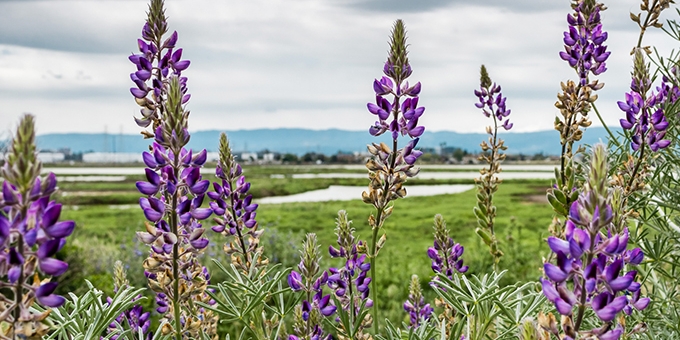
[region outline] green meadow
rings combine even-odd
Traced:
[[[132,176],[121,182],[60,182],[60,200],[65,205],[61,219],[76,220],[77,228],[61,255],[71,263],[71,270],[59,279],[65,283],[59,287],[65,292],[82,288],[84,278],[93,281],[98,287],[112,287],[111,268],[114,260],[122,260],[127,266],[131,283],[138,286],[146,285],[141,264],[148,252],[147,248],[136,241],[135,232],[144,230],[144,217],[137,204],[140,195],[134,185],[142,176]],[[407,283],[412,274],[418,274],[425,288],[432,274],[426,251],[432,244],[432,227],[434,214],[443,214],[454,239],[465,247],[464,261],[472,273],[482,273],[491,271],[492,261],[487,248],[475,234],[476,220],[472,211],[476,193],[474,189],[458,194],[417,197],[409,197],[396,201],[393,213],[386,222],[384,230],[388,241],[377,259],[378,283],[381,287],[381,300],[389,304],[387,316],[400,317],[402,301],[407,297]],[[551,182],[540,180],[509,180],[502,183],[494,199],[498,209],[497,232],[505,255],[500,264],[500,269],[508,271],[503,282],[534,281],[540,275],[541,259],[548,251],[544,241],[553,214],[544,196]],[[350,201],[338,201],[260,205],[257,212],[259,227],[266,230],[262,242],[269,260],[291,267],[297,264],[297,250],[305,233],[317,233],[321,245],[322,267],[339,266],[327,254],[328,246],[336,242],[334,228],[338,210],[347,210],[359,239],[367,239],[370,235],[367,219],[374,209],[358,199]],[[345,179],[329,178],[293,179],[290,174],[317,172],[304,167],[278,167],[252,166],[245,169],[245,175],[252,184],[251,191],[255,198],[294,194],[335,185],[367,185],[368,179],[356,178]],[[204,258],[206,264],[213,269],[211,258],[227,264],[228,259],[221,250],[225,237],[213,234]],[[410,180],[405,187],[427,184],[474,184],[469,180]],[[221,280],[220,271],[213,270],[214,280]],[[271,174],[284,174],[283,178],[272,178]]]

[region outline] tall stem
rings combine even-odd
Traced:
[[[587,294],[586,287],[585,276],[582,281],[581,288],[581,294],[579,304],[578,312],[574,330],[575,334],[580,330],[581,322],[582,324],[583,316],[585,311]],[[590,238],[592,240],[588,254],[586,262],[582,268],[587,268],[593,260],[593,255],[595,243],[594,241],[597,234],[597,232],[591,233]]]
[[[611,141],[615,143],[617,147],[621,146],[617,139],[604,121],[595,104],[595,103],[590,104],[593,108],[599,120],[607,132],[609,136]]]
[[[22,263],[20,271],[20,274],[15,287],[15,293],[14,312],[13,310],[14,318],[12,328],[12,337],[16,339],[16,330],[19,323],[20,316],[21,312],[21,305],[23,298],[24,271],[24,267]],[[25,258],[24,255],[24,244],[23,235],[19,232],[18,245],[18,250],[21,258]]]
[[[182,340],[182,330],[180,316],[179,278],[179,238],[178,231],[177,210],[179,190],[179,187],[172,196],[172,210],[170,213],[170,225],[171,231],[178,238],[177,242],[173,245],[173,260],[172,264],[173,276],[173,293],[172,297],[175,323],[175,336],[176,340]],[[174,159],[173,170],[175,173],[175,178],[178,178],[179,172],[179,152],[175,152]]]
[[[565,155],[567,151],[567,147],[569,144],[569,150],[571,150],[570,142],[567,138],[571,129],[572,119],[576,114],[572,112],[570,116],[567,119],[565,126],[565,130],[566,130],[563,134],[565,138],[564,142],[562,144],[561,154],[560,161],[561,161],[560,176],[563,184],[566,183],[565,169],[566,165],[566,157]],[[570,190],[572,188],[567,188]]]
[[[498,127],[498,121],[496,116],[492,110],[492,114],[494,122],[494,129],[492,146],[491,151],[491,155],[489,161],[489,172],[487,175],[487,183],[489,186],[486,190],[489,190],[486,203],[487,207],[487,212],[489,219],[489,224],[488,224],[492,239],[492,242],[497,245],[497,241],[495,236],[494,225],[495,213],[492,213],[493,199],[491,195],[490,188],[492,179],[495,173],[494,170],[494,164],[498,155],[497,145],[498,141],[497,137]],[[498,263],[499,259],[496,254],[492,254],[494,261],[493,268],[496,273],[498,270]]]
[[[20,273],[15,288],[15,299],[14,306],[15,310],[13,311],[14,317],[12,328],[12,337],[15,338],[17,326],[21,315],[21,306],[23,298],[23,287],[25,279],[24,265],[22,264],[20,268]],[[26,191],[22,192],[22,202],[19,214],[22,218],[26,218],[26,216],[29,204],[29,193],[27,189]],[[21,258],[25,259],[24,246],[24,238],[22,233],[18,233],[18,243],[17,249]]]
[[[241,230],[240,225],[238,225],[238,221],[236,221],[237,217],[235,209],[234,210],[235,202],[232,194],[230,196],[231,208],[231,212],[234,219],[237,224],[236,230],[237,234],[242,250],[245,262],[245,266],[250,270],[250,261],[244,239]],[[230,179],[229,184],[233,195],[234,186],[233,179]]]
[[[649,22],[649,20],[651,16],[651,10],[653,10],[656,6],[658,2],[658,0],[654,0],[652,4],[648,9],[647,15],[644,22],[640,27],[641,28],[637,44],[637,48],[640,48],[642,43],[643,37],[646,31],[647,26]]]
[[[376,271],[377,241],[378,231],[382,228],[383,222],[382,216],[386,207],[387,206],[382,206],[377,209],[376,220],[376,225],[373,229],[370,258],[372,283],[374,315],[375,315],[374,322],[374,330],[375,334],[379,334],[379,319],[378,296]],[[392,153],[390,161],[389,174],[392,174],[396,163],[398,142],[397,139],[393,139],[393,144]],[[383,191],[383,202],[387,201],[390,183],[386,181]],[[394,107],[399,107],[399,100],[397,97],[397,103]]]

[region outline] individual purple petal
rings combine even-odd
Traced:
[[[150,183],[142,181],[138,181],[137,183],[136,181],[136,186],[139,192],[145,195],[153,195],[157,193],[159,189],[159,187]]]
[[[208,246],[209,242],[209,240],[205,238],[201,238],[193,241],[190,241],[190,244],[196,249],[203,249]]]
[[[40,286],[36,291],[36,297],[39,303],[45,306],[54,308],[59,307],[66,301],[63,297],[53,294],[57,286],[57,282],[49,282]]]
[[[212,210],[209,208],[198,208],[200,209],[195,209],[191,211],[191,216],[198,220],[203,220],[207,218],[212,214]]]
[[[547,299],[549,301],[553,302],[560,298],[560,297],[557,291],[554,287],[552,283],[548,280],[541,278],[540,281],[541,281],[543,293]]]
[[[600,335],[598,335],[598,339],[601,340],[619,340],[623,332],[623,330],[622,329],[617,327],[617,328]]]
[[[58,222],[51,226],[44,229],[46,234],[51,237],[56,238],[63,238],[67,237],[71,235],[75,227],[75,221],[64,221],[62,222]]]
[[[39,264],[40,270],[44,273],[48,275],[55,276],[59,276],[63,274],[68,268],[68,264],[65,262],[51,258],[45,258],[39,260]]]
[[[558,267],[550,263],[545,263],[544,266],[544,270],[547,277],[551,280],[555,282],[561,282],[567,279],[568,275],[568,274]]]
[[[130,91],[132,95],[136,98],[137,98],[141,99],[146,97],[148,92],[137,88],[130,88]]]
[[[634,303],[633,302],[633,307],[634,307],[638,310],[642,310],[646,308],[652,299],[646,297],[640,299]]]
[[[570,253],[570,247],[569,242],[558,238],[553,236],[552,236],[547,239],[547,242],[551,250],[556,253],[560,252],[565,255]]]
[[[622,291],[628,289],[631,285],[632,284],[637,272],[635,271],[630,271],[624,275],[617,278],[609,282],[609,285],[611,289],[615,292]]]
[[[14,284],[18,281],[20,276],[21,276],[21,266],[12,266],[7,272],[7,279],[10,284]]]
[[[292,270],[288,277],[288,284],[290,288],[294,291],[298,291],[302,289],[302,280],[301,275],[297,272]]]

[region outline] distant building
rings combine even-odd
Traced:
[[[219,152],[207,152],[207,162],[218,162],[219,160]]]
[[[83,162],[88,163],[132,163],[141,162],[142,160],[141,154],[137,153],[115,153],[95,152],[83,154],[82,158]]]
[[[65,160],[65,154],[60,152],[42,152],[38,153],[38,160],[45,164],[61,162]]]
[[[257,153],[249,152],[244,152],[240,154],[240,160],[244,162],[253,162],[258,160],[258,155]]]

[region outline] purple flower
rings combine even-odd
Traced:
[[[143,39],[137,39],[137,46],[140,53],[131,55],[127,58],[135,65],[136,70],[129,75],[135,86],[129,89],[140,107],[141,118],[135,118],[136,123],[141,127],[148,127],[154,121],[154,129],[161,118],[161,112],[164,102],[169,96],[169,89],[168,85],[171,78],[179,78],[180,90],[179,102],[183,105],[189,100],[190,95],[186,93],[186,77],[182,77],[181,73],[189,67],[190,61],[181,59],[182,53],[182,48],[175,49],[178,38],[177,31],[173,32],[165,41],[162,36],[168,31],[164,13],[162,16],[157,8],[163,8],[163,2],[154,0],[156,4],[152,3],[152,9],[149,14],[156,13],[144,26],[142,32]],[[148,24],[153,20],[157,21],[153,26]]]
[[[146,230],[137,233],[139,240],[150,247],[149,257],[143,263],[150,287],[156,292],[157,311],[165,316],[175,336],[197,337],[202,328],[212,334],[215,320],[210,311],[198,306],[195,301],[210,301],[206,291],[209,274],[198,258],[208,245],[208,240],[204,235],[205,229],[200,222],[212,215],[212,209],[201,207],[210,182],[201,178],[200,171],[206,160],[206,150],[194,155],[192,151],[185,148],[189,140],[188,123],[189,111],[185,109],[190,96],[187,92],[187,78],[181,75],[191,62],[181,59],[182,49],[176,47],[178,36],[175,31],[168,37],[163,37],[168,32],[163,0],[151,0],[147,21],[142,29],[142,38],[137,41],[139,52],[128,57],[137,69],[129,75],[135,86],[131,90],[136,102],[141,106],[141,118],[135,118],[138,125],[144,128],[152,126],[152,130],[141,132],[145,137],[154,139],[149,152],[144,152],[141,157],[147,167],[145,171],[146,181],[137,182],[136,187],[145,196],[140,199],[140,205],[147,220]],[[181,314],[179,320],[172,312],[170,306],[180,306]],[[133,312],[130,317],[141,318],[143,314]],[[174,287],[180,287],[186,294],[174,291]]]
[[[306,235],[306,239],[303,243],[303,247],[300,252],[301,260],[298,266],[300,273],[293,271],[289,274],[288,281],[289,285],[293,291],[304,293],[304,298],[301,305],[297,306],[295,313],[295,318],[294,331],[296,338],[303,339],[317,339],[330,337],[323,331],[322,322],[324,317],[328,317],[334,314],[337,308],[331,301],[331,295],[323,295],[323,290],[329,279],[328,273],[324,272],[319,276],[319,263],[320,257],[316,235],[312,233]]]
[[[371,266],[366,254],[360,254],[358,249],[367,247],[364,243],[356,240],[352,226],[345,210],[339,210],[335,230],[338,248],[330,247],[330,256],[341,260],[342,265],[338,267],[331,267],[327,272],[327,285],[332,290],[335,297],[340,303],[337,310],[338,318],[347,317],[355,319],[363,313],[365,309],[373,307],[374,303],[369,297],[372,279],[368,276]],[[368,326],[362,322],[354,334],[362,334]]]
[[[405,29],[402,20],[397,20],[393,29],[390,53],[383,69],[385,75],[380,80],[374,79],[373,88],[376,96],[375,103],[368,103],[367,108],[370,113],[377,116],[378,120],[369,129],[369,133],[374,136],[378,136],[390,130],[392,139],[396,141],[399,135],[414,138],[420,137],[424,132],[425,128],[418,123],[426,108],[418,106],[419,96],[422,87],[420,81],[411,86],[407,80],[412,71],[407,57]]]
[[[430,319],[434,310],[429,304],[426,304],[423,296],[418,277],[413,275],[410,283],[408,300],[403,305],[404,310],[409,313],[411,327],[416,328],[420,326],[421,321]]]
[[[54,293],[58,285],[49,278],[62,275],[68,268],[68,263],[55,258],[58,251],[65,245],[67,237],[71,235],[75,228],[74,221],[59,221],[63,205],[51,200],[51,195],[56,189],[56,177],[52,172],[41,179],[40,174],[42,165],[37,157],[33,115],[23,115],[14,138],[11,142],[5,163],[0,172],[4,180],[2,184],[2,196],[0,200],[0,278],[7,278],[0,285],[10,293],[4,301],[5,307],[0,320],[17,330],[16,336],[28,338],[41,335],[40,330],[29,326],[44,319],[50,311],[39,313],[32,309],[34,301],[46,307],[59,307],[65,302],[64,298]],[[9,296],[13,296],[15,300],[9,300]]]
[[[455,243],[452,237],[450,237],[450,233],[442,216],[438,213],[434,219],[434,243],[433,247],[428,248],[427,253],[432,262],[431,268],[436,273],[444,273],[447,277],[452,278],[455,272],[464,273],[468,271],[468,266],[463,265],[463,261],[462,256],[464,252],[464,247],[458,243]],[[431,285],[436,286],[434,282]],[[438,279],[436,277],[434,281]]]
[[[555,307],[560,314],[571,318],[575,307],[579,307],[574,331],[578,332],[585,308],[590,307],[602,322],[607,323],[615,319],[616,315],[622,311],[631,312],[633,308],[644,309],[649,302],[649,298],[640,298],[640,284],[635,282],[636,270],[626,271],[626,267],[640,264],[643,256],[640,249],[627,250],[629,235],[627,228],[618,233],[614,232],[613,220],[608,187],[606,154],[604,147],[600,143],[594,147],[588,185],[571,207],[565,227],[563,239],[552,236],[548,238],[548,244],[556,259],[554,263],[544,263],[545,278],[540,279],[544,295]],[[633,298],[629,299],[624,293],[634,291]],[[618,339],[615,332],[607,335],[613,339]]]
[[[216,224],[212,230],[229,238],[229,242],[224,247],[225,251],[232,256],[241,256],[242,258],[239,265],[244,272],[249,272],[252,265],[260,266],[266,263],[260,260],[261,252],[259,252],[259,239],[263,231],[258,229],[259,225],[256,220],[258,204],[254,203],[252,195],[248,193],[250,184],[242,174],[243,170],[239,164],[235,162],[226,134],[222,133],[220,139],[220,159],[216,171],[216,176],[220,182],[213,182],[214,191],[206,193],[211,200],[210,207],[216,216],[213,220]]]
[[[631,147],[635,152],[646,144],[653,153],[670,146],[670,140],[664,139],[668,125],[664,112],[667,100],[673,102],[677,99],[677,87],[674,91],[664,82],[656,91],[651,91],[651,83],[648,66],[645,62],[643,50],[637,49],[635,55],[634,70],[632,74],[631,92],[625,94],[625,101],[618,101],[618,107],[627,115],[620,121],[621,127],[634,133],[631,139]]]
[[[580,78],[580,86],[588,86],[595,90],[600,89],[603,84],[599,84],[595,81],[589,84],[589,74],[598,75],[606,71],[606,61],[610,54],[604,44],[608,36],[607,32],[603,32],[600,13],[605,8],[600,4],[589,4],[586,0],[582,0],[577,2],[574,8],[575,13],[567,15],[567,21],[569,25],[568,31],[564,32],[564,45],[565,50],[559,53],[560,57],[576,70]]]
[[[478,98],[479,102],[474,105],[478,108],[481,109],[483,114],[487,117],[493,116],[495,125],[494,132],[498,127],[498,123],[502,123],[501,126],[506,130],[510,130],[513,125],[507,118],[512,111],[506,107],[506,102],[507,98],[502,95],[501,90],[501,86],[491,82],[485,67],[483,64],[481,70],[481,82],[480,89],[473,92]]]

